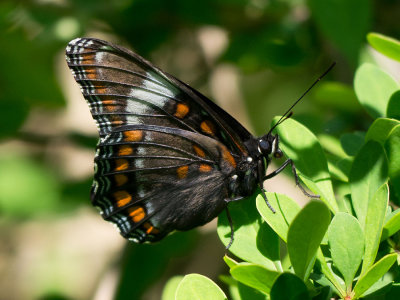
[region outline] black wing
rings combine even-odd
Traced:
[[[247,153],[243,141],[252,135],[227,113],[198,92],[171,76],[164,73],[133,52],[100,40],[92,39],[77,39],[69,43],[67,50],[67,62],[89,105],[92,114],[98,126],[100,137],[95,160],[95,175],[92,193],[92,201],[95,206],[99,207],[104,218],[116,224],[123,236],[140,242],[158,240],[173,230],[186,230],[205,223],[214,218],[225,206],[224,198],[228,198],[228,181],[236,169],[236,161],[233,155],[243,156]]]

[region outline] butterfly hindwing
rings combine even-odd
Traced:
[[[151,125],[131,125],[117,128],[104,138],[98,146],[95,162],[96,169],[92,194],[92,201],[95,206],[99,207],[104,218],[116,224],[123,236],[140,242],[147,241],[155,241],[160,239],[172,230],[187,230],[206,223],[215,217],[224,207],[223,199],[228,196],[226,181],[227,175],[232,173],[235,168],[235,162],[226,147],[217,141],[203,135],[180,129],[162,127]]]

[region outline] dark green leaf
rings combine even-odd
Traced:
[[[394,127],[385,143],[385,148],[388,159],[389,165],[389,177],[392,184],[397,195],[400,196],[400,124],[399,126]]]
[[[325,1],[311,0],[309,2],[313,17],[319,26],[321,31],[327,36],[327,38],[334,42],[337,46],[347,57],[355,65],[357,59],[360,47],[369,28],[371,20],[371,1],[359,0],[352,1],[340,0],[329,0]]]
[[[270,296],[272,300],[305,300],[310,299],[308,292],[307,287],[301,279],[295,275],[291,273],[282,273],[275,281],[271,289]]]
[[[391,96],[387,107],[387,111],[386,113],[388,118],[393,118],[399,120],[400,120],[400,91],[395,91]]]
[[[343,134],[340,139],[341,144],[347,155],[351,156],[355,156],[364,144],[365,138],[366,133],[365,132],[355,131],[357,132]]]
[[[397,209],[391,213],[389,217],[385,223],[383,227],[382,235],[381,238],[381,242],[385,240],[400,230],[400,209]]]

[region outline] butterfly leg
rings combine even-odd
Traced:
[[[292,172],[294,176],[296,184],[300,189],[303,193],[305,195],[311,198],[318,198],[321,196],[308,193],[300,183],[299,178],[298,174],[297,176],[296,168],[294,163],[291,159],[287,159],[279,168],[267,175],[262,179],[265,180],[266,180],[271,178],[277,175],[281,172],[290,164],[292,169]]]
[[[228,208],[226,205],[226,208],[225,208],[228,221],[230,226],[231,232],[230,240],[227,246],[226,247],[226,252],[227,252],[233,243],[234,239],[234,231],[233,222]]]
[[[270,210],[274,213],[276,213],[275,209],[272,206],[269,202],[266,195],[265,191],[263,187],[263,183],[265,179],[262,177],[264,176],[263,172],[263,162],[260,160],[258,163],[258,170],[259,186],[261,190],[262,195],[266,203]]]

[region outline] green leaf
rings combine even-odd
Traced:
[[[350,170],[352,159],[350,158],[339,158],[333,155],[331,155],[327,154],[328,165],[329,171],[333,179],[335,179],[344,182],[348,182],[348,174]]]
[[[372,47],[386,56],[390,58],[395,60],[400,61],[400,41],[378,33],[377,33],[372,32],[367,35],[367,40]]]
[[[371,23],[371,1],[361,0],[354,0],[350,1],[344,0],[327,0],[323,1],[315,0],[311,0],[309,3],[312,13],[312,15],[321,30],[326,37],[336,44],[336,45],[347,57],[351,62],[355,64],[357,59],[359,50],[363,42]]]
[[[206,277],[202,275],[198,274],[190,274],[183,277],[176,290],[175,299],[178,300],[202,300],[217,299],[215,300],[223,299],[227,299],[224,293],[213,281]]]
[[[343,148],[347,155],[351,156],[355,156],[362,147],[365,141],[365,138],[366,132],[357,131],[356,132],[343,134],[340,138],[340,141]]]
[[[326,158],[322,148],[314,134],[301,124],[292,119],[288,119],[277,127],[276,130],[280,138],[280,147],[287,157],[293,160],[297,170],[301,179],[313,193],[320,195],[322,201],[330,208],[332,212],[338,212],[338,207],[334,195]],[[279,117],[273,119],[273,124],[277,122]]]
[[[325,81],[317,85],[312,93],[314,102],[320,105],[325,107],[338,109],[342,111],[351,112],[353,113],[358,111],[361,108],[354,91],[352,87],[342,83],[338,82],[333,82]]]
[[[372,266],[361,276],[354,288],[354,298],[359,298],[376,282],[386,273],[397,259],[397,253],[392,253],[394,254],[389,254],[385,256]]]
[[[397,209],[391,213],[388,219],[385,224],[384,224],[381,238],[381,242],[385,240],[400,230],[400,209]]]
[[[387,108],[387,113],[386,111],[387,117],[392,118],[399,120],[400,120],[400,91],[396,91],[391,95]]]
[[[275,209],[276,213],[273,213],[270,208],[266,204],[264,198],[260,195],[257,197],[256,202],[257,208],[259,212],[263,218],[269,225],[279,236],[283,241],[287,242],[287,234],[289,226],[292,221],[297,214],[300,210],[299,204],[292,199],[283,194],[271,193],[268,192],[266,193],[268,200],[274,209]]]
[[[362,260],[364,252],[364,235],[361,227],[357,219],[347,213],[339,212],[334,217],[329,227],[328,236],[329,244],[333,262],[344,278],[347,290],[351,290],[352,282]]]
[[[237,282],[237,286],[239,295],[241,297],[237,300],[251,299],[252,300],[269,300],[269,298],[266,294],[246,285],[241,283],[242,282]]]
[[[392,130],[385,143],[385,148],[388,159],[389,165],[389,177],[397,195],[400,196],[400,124]]]
[[[162,295],[161,300],[175,300],[175,294],[178,286],[183,278],[183,276],[175,276],[171,278],[170,278],[164,287]]]
[[[318,139],[320,143],[325,150],[326,151],[336,156],[341,158],[345,158],[348,157],[348,156],[342,147],[341,142],[339,139],[331,135],[323,134],[318,134]]]
[[[260,265],[253,264],[247,263],[242,263],[238,265],[231,268],[230,271],[231,274],[235,279],[244,284],[260,291],[266,294],[269,294],[273,283],[276,277],[278,277],[280,273],[275,271],[270,270]]]
[[[289,228],[287,245],[289,257],[296,275],[305,280],[308,278],[315,260],[316,254],[320,244],[330,223],[330,213],[328,208],[323,202],[312,200],[301,210],[292,222]]]
[[[256,208],[255,199],[257,192],[254,195],[244,200],[230,203],[228,206],[233,222],[234,230],[234,241],[229,250],[231,252],[236,256],[246,261],[263,265],[271,269],[276,269],[275,265],[272,260],[268,258],[269,249],[264,248],[265,244],[257,244],[257,237],[261,229],[262,230],[267,230],[267,224],[263,222]],[[231,232],[228,220],[225,211],[218,216],[218,234],[224,245],[228,245],[230,240]]]
[[[386,156],[382,147],[378,142],[370,141],[364,145],[355,158],[350,174],[350,182],[352,201],[353,207],[357,215],[358,219],[363,229],[365,226],[365,222],[368,206],[370,200],[381,185],[387,181],[387,175],[388,169]]]
[[[328,264],[327,265],[326,259],[323,254],[321,248],[319,248],[317,252],[317,260],[319,264],[319,266],[322,272],[325,276],[319,276],[319,278],[313,278],[319,274],[311,274],[312,278],[317,282],[324,286],[328,285],[329,286],[338,294],[344,297],[345,293],[344,288],[343,290],[344,285],[344,281],[342,285],[342,279],[340,278],[335,274],[333,272]]]
[[[383,117],[385,116],[389,100],[392,94],[400,88],[399,83],[387,73],[375,65],[369,63],[365,63],[359,67],[356,72],[354,82],[354,87],[358,100],[370,115],[374,118]]]
[[[364,232],[365,236],[365,251],[361,274],[362,276],[374,262],[379,246],[381,238],[383,226],[388,205],[389,197],[389,192],[387,184],[385,183],[378,189],[374,195],[370,200],[368,204],[368,209],[366,217]]]
[[[375,120],[369,128],[366,134],[365,140],[366,142],[372,140],[379,142],[383,147],[384,145],[386,140],[390,134],[393,129],[397,126],[400,125],[400,121],[392,119],[384,118],[377,118],[379,119]]]
[[[238,262],[226,255],[223,258],[225,262],[230,268],[238,264]]]
[[[308,292],[307,287],[301,279],[295,275],[291,273],[281,273],[275,281],[271,289],[270,296],[272,300],[303,300],[310,299]]]

